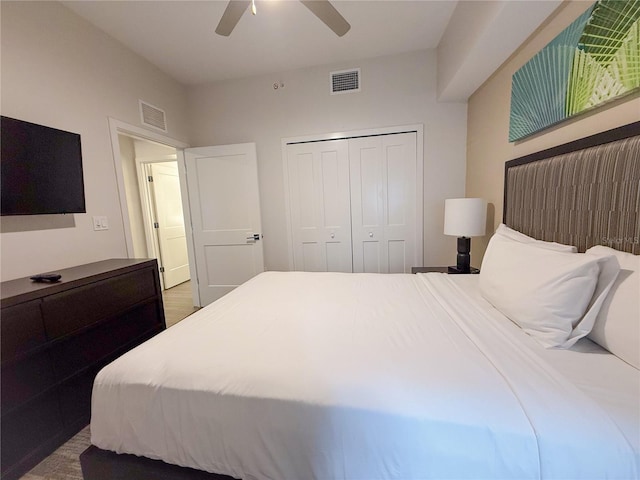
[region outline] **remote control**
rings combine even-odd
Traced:
[[[59,281],[61,279],[61,275],[59,274],[49,273],[51,274],[38,274],[31,277],[29,278],[32,280],[36,282],[47,282],[51,283]]]

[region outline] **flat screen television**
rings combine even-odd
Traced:
[[[83,176],[81,142],[80,135],[16,119],[0,116],[0,214],[4,216],[9,215],[30,215],[80,213],[86,213]]]

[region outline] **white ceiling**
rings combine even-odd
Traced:
[[[358,58],[365,58],[436,47],[457,2],[446,1],[334,1],[334,5],[351,25],[351,30],[343,37],[338,37],[297,0],[256,0],[257,16],[246,11],[229,37],[218,36],[214,31],[226,7],[226,0],[208,1],[78,1],[62,2],[69,8],[123,43],[180,82],[190,85],[231,78],[237,78],[284,71],[316,65],[338,63]]]
[[[358,59],[389,55],[437,47],[457,6],[458,1],[334,0],[333,4],[351,25],[351,29],[344,37],[338,37],[297,0],[256,0],[257,16],[246,11],[229,37],[218,36],[214,31],[226,7],[226,0],[193,1],[119,1],[99,0],[95,1],[62,1],[66,6],[155,65],[182,84],[191,85],[285,71],[317,65],[343,63]],[[540,24],[536,17],[532,23],[522,40]]]

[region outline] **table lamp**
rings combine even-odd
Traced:
[[[449,273],[471,273],[470,260],[470,249],[471,241],[470,237],[475,236],[483,236],[486,232],[486,222],[487,204],[486,200],[479,198],[459,198],[445,200],[444,234],[447,235],[457,236],[457,263],[455,267],[449,266]]]

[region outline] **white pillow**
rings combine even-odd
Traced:
[[[496,230],[496,234],[501,235],[516,241],[523,243],[532,244],[539,247],[548,249],[570,253],[577,253],[577,247],[569,245],[566,245],[555,242],[549,242],[535,239],[509,227],[501,223]]]
[[[494,235],[490,241],[480,269],[480,287],[482,295],[499,310],[544,346],[568,348],[591,331],[597,314],[620,269],[614,256],[599,257],[591,255],[563,252],[539,247],[534,244],[515,241],[502,235]]]
[[[594,246],[585,253],[598,256],[609,255],[614,255],[620,264],[621,270],[598,314],[589,338],[634,367],[640,370],[640,256],[618,251],[604,246]]]

